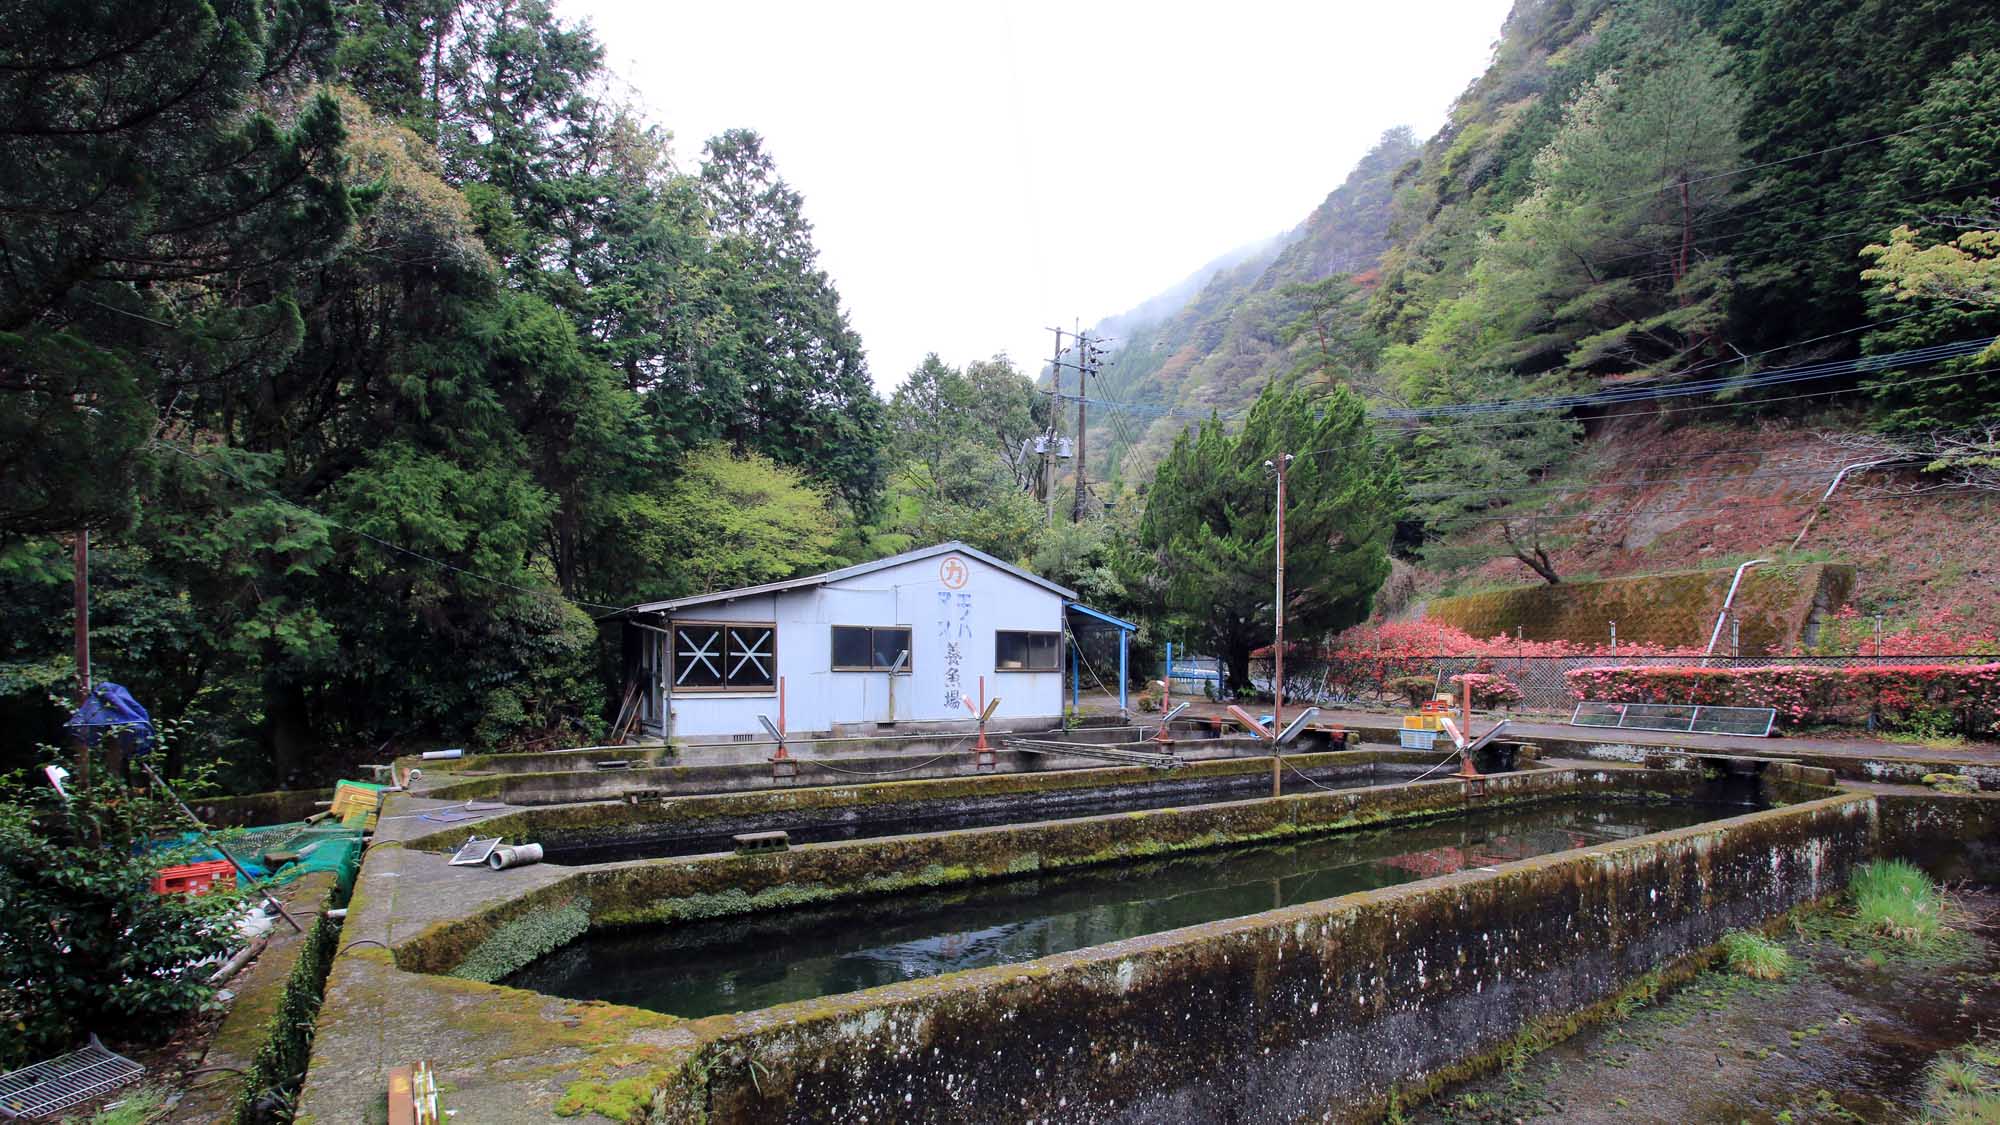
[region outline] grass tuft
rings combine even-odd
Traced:
[[[1856,922],[1864,929],[1912,946],[1922,947],[1934,943],[1945,931],[1947,902],[1944,896],[1921,869],[1903,860],[1872,861],[1855,870],[1850,889],[1855,901]]]
[[[156,1120],[166,1106],[165,1093],[152,1088],[139,1088],[87,1118],[65,1117],[62,1125],[141,1125]]]
[[[1732,971],[1758,980],[1779,980],[1791,969],[1791,957],[1784,947],[1775,941],[1747,931],[1735,931],[1724,935],[1722,941],[1726,962]]]
[[[1923,1111],[1918,1121],[1927,1125],[2000,1125],[2000,1054],[1993,1039],[1982,1037],[1933,1059],[1924,1072]]]

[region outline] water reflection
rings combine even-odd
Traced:
[[[577,999],[599,999],[691,1017],[745,1010],[989,965],[1018,962],[1126,938],[1510,861],[1739,814],[1741,807],[1566,801],[1509,811],[1477,813],[1432,824],[1336,835],[1303,842],[1228,849],[1062,874],[624,933],[590,935],[515,974],[508,984]]]

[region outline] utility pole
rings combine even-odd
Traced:
[[[1294,457],[1288,453],[1281,453],[1276,458],[1265,462],[1266,469],[1276,471],[1275,541],[1276,555],[1274,609],[1275,636],[1274,655],[1274,705],[1271,727],[1274,737],[1283,727],[1282,711],[1284,699],[1285,615],[1285,514],[1287,470]],[[1280,769],[1281,748],[1274,741],[1272,747],[1272,767],[1273,797],[1281,796],[1282,780]]]
[[[1078,356],[1078,392],[1075,478],[1075,495],[1072,516],[1072,523],[1080,523],[1085,513],[1087,480],[1087,437],[1086,414],[1087,378],[1092,369],[1093,361],[1090,338],[1087,333],[1078,332],[1076,337]]]
[[[80,710],[88,701],[92,685],[89,649],[88,531],[79,528],[75,539],[73,559],[74,637],[77,680],[77,705]],[[81,782],[88,784],[90,777],[90,748],[87,740],[79,738],[79,774]]]
[[[89,553],[87,530],[78,530],[74,546],[74,576],[73,580],[75,657],[77,676],[77,695],[79,708],[87,701],[92,688],[89,645],[88,563]]]
[[[1055,466],[1059,448],[1062,395],[1062,379],[1063,331],[1058,327],[1049,329],[1055,334],[1055,348],[1051,363],[1053,395],[1050,413],[1051,422],[1046,435],[1047,448],[1044,457],[1044,490],[1048,513],[1047,520],[1049,527],[1053,527],[1055,516]]]

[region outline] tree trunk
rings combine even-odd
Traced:
[[[1561,580],[1546,552],[1538,547],[1531,551],[1515,550],[1514,554],[1518,561],[1532,569],[1550,585],[1560,584]]]
[[[1252,690],[1249,668],[1250,656],[1253,646],[1247,638],[1233,638],[1225,642],[1221,656],[1225,669],[1225,686],[1229,694],[1239,698],[1246,698]]]

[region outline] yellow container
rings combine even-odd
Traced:
[[[373,828],[377,818],[381,799],[379,787],[357,782],[340,781],[336,784],[334,797],[330,809],[333,818],[347,827]]]

